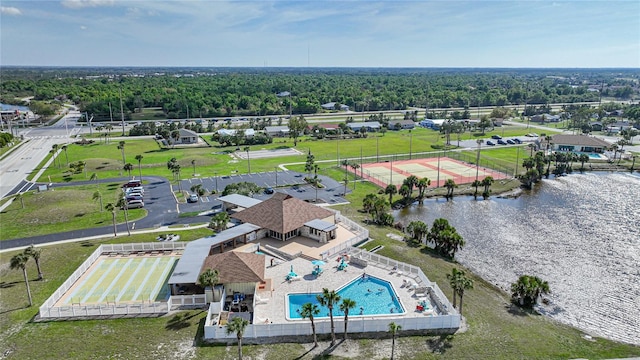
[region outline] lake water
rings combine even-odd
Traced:
[[[584,330],[588,333],[630,343],[640,344],[640,177],[626,173],[589,173],[544,180],[540,186],[516,199],[492,199],[484,201],[460,197],[448,202],[442,199],[425,201],[423,206],[418,205],[394,212],[394,216],[405,223],[419,219],[431,225],[434,219],[441,217],[449,220],[466,241],[466,247],[455,256],[459,261],[488,281],[507,291],[522,273],[536,275],[549,282],[552,292],[548,297],[551,301],[550,306],[544,306],[541,310],[552,318]]]
[[[25,111],[29,111],[29,108],[25,106],[12,105],[0,103],[0,108],[2,111],[15,110]]]

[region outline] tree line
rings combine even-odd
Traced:
[[[120,99],[126,119],[148,107],[160,108],[168,118],[243,116],[262,116],[284,114],[304,114],[321,112],[321,104],[329,102],[348,105],[351,110],[362,111],[404,110],[411,107],[434,108],[497,106],[516,104],[541,104],[565,102],[598,101],[601,95],[629,98],[637,91],[632,80],[625,81],[605,71],[595,74],[573,70],[509,70],[463,71],[459,70],[439,71],[424,69],[407,69],[403,71],[373,70],[365,71],[357,69],[341,71],[321,70],[299,72],[255,69],[220,72],[195,72],[186,77],[172,72],[167,72],[160,75],[133,76],[129,73],[105,76],[96,69],[97,76],[80,76],[70,71],[58,77],[30,75],[10,68],[3,81],[0,97],[3,102],[16,102],[17,97],[34,96],[36,101],[56,99],[63,101],[68,100],[80,106],[81,110],[93,114],[97,121],[109,119],[112,114],[120,113]],[[596,82],[603,85],[599,91],[591,91],[587,84]]]

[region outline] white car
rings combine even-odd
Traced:
[[[143,208],[144,206],[144,202],[141,200],[132,200],[127,203],[127,209]]]

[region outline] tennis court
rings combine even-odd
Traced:
[[[168,299],[169,293],[167,281],[179,257],[171,256],[156,255],[147,253],[135,256],[101,256],[76,282],[59,300],[55,306],[96,304],[109,303],[113,304],[128,303],[139,303],[161,301]]]
[[[382,187],[392,184],[397,186],[401,185],[406,178],[412,175],[422,178],[426,177],[431,180],[431,187],[442,187],[447,179],[452,179],[458,184],[472,183],[477,178],[481,180],[488,176],[492,176],[495,180],[509,178],[509,176],[494,170],[482,167],[477,167],[473,164],[468,164],[461,161],[445,157],[439,158],[429,158],[362,164],[362,176],[366,179]]]

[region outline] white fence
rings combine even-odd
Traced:
[[[415,279],[418,284],[428,287],[431,297],[439,311],[439,315],[420,317],[412,317],[390,316],[370,318],[362,317],[351,318],[348,322],[348,333],[369,333],[378,332],[382,333],[388,331],[388,324],[392,321],[401,326],[404,331],[435,331],[452,332],[460,327],[461,317],[456,309],[452,307],[448,300],[436,284],[429,280],[419,267],[414,266],[354,247],[348,247],[337,251],[347,251],[352,258],[365,260],[372,265],[390,269],[395,267],[398,271],[402,271]],[[246,339],[291,336],[303,336],[312,335],[310,321],[293,321],[288,323],[268,324],[251,324],[247,326],[244,335]],[[218,341],[225,341],[235,339],[235,334],[226,334],[226,327],[218,325],[210,325],[212,316],[217,315],[211,307],[204,328],[204,339]],[[315,320],[316,334],[330,334],[330,320],[322,320]],[[344,318],[334,318],[335,329],[344,329]]]
[[[384,333],[388,332],[388,324],[392,321],[401,326],[403,331],[451,330],[451,332],[460,327],[460,317],[456,315],[446,315],[442,316],[433,316],[398,318],[389,317],[379,318],[364,318],[356,317],[348,319],[348,333],[371,333],[375,332]],[[309,320],[302,320],[294,322],[274,324],[249,324],[244,333],[244,339],[293,336],[310,336],[312,332]],[[236,339],[235,333],[227,334],[225,326],[204,326],[204,338],[208,340],[223,341]],[[331,329],[329,320],[315,320],[316,334],[329,334]],[[342,333],[344,326],[344,318],[335,316],[334,321],[337,334]]]
[[[335,254],[346,251],[353,248],[354,245],[368,238],[369,236],[369,231],[365,228],[347,218],[343,216],[338,212],[336,214],[336,220],[351,231],[359,234],[347,241],[327,250],[322,253],[322,257],[325,259]]]
[[[151,251],[180,250],[186,248],[186,243],[177,242],[173,243],[158,242],[158,243],[103,244],[99,246],[71,275],[43,304],[39,309],[40,317],[65,317],[84,316],[115,315],[166,312],[168,307],[167,302],[158,302],[134,304],[121,304],[77,305],[56,307],[55,305],[75,283],[93,264],[102,254],[115,252],[122,253],[137,251]]]
[[[191,295],[172,295],[169,300],[170,305],[171,309],[181,308],[186,307],[200,307],[206,305],[206,295],[202,294],[193,294]]]

